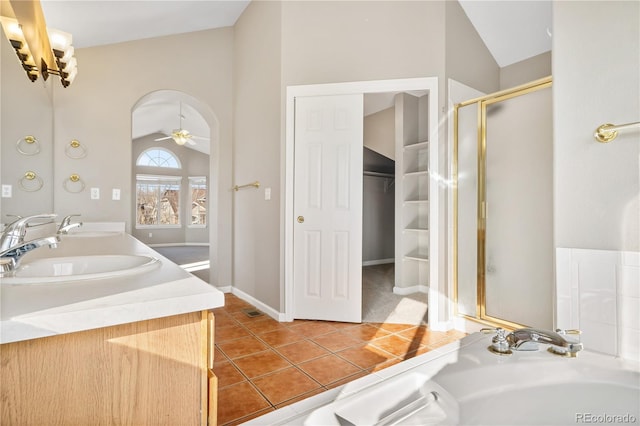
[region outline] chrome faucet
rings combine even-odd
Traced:
[[[515,351],[538,351],[540,343],[549,345],[548,351],[557,355],[569,357],[575,357],[580,350],[584,349],[582,343],[574,341],[568,340],[565,336],[569,334],[580,334],[580,330],[558,330],[554,331],[531,328],[527,328],[517,329],[506,335],[502,328],[497,328],[493,329],[482,329],[483,332],[487,332],[496,331],[496,336],[492,339],[492,343],[488,348],[491,352],[503,355],[508,355]]]
[[[2,266],[0,273],[1,274],[15,270],[19,265],[22,256],[27,253],[40,247],[47,246],[54,249],[60,241],[59,235],[38,238],[25,242],[24,239],[26,234],[27,226],[32,220],[51,219],[55,218],[56,214],[41,214],[17,219],[17,220],[7,225],[0,237],[0,258]]]
[[[80,222],[71,223],[71,219],[77,216],[78,218],[81,214],[72,214],[64,217],[60,223],[59,227],[57,231],[57,234],[66,234],[72,229],[79,227],[81,227],[84,223]]]

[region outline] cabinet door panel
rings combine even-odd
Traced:
[[[200,312],[187,314],[75,333],[6,344],[0,347],[1,424],[34,424],[96,425],[107,424],[195,425],[200,423],[202,364]]]

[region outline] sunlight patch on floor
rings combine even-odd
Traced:
[[[207,260],[206,261],[202,261],[184,264],[178,265],[188,272],[192,272],[202,270],[209,269],[210,267],[210,262],[211,261]]]

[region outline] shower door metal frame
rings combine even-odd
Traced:
[[[453,116],[453,162],[452,169],[453,191],[453,259],[454,315],[492,326],[510,329],[523,328],[525,325],[488,315],[486,309],[486,185],[487,106],[552,86],[552,77],[550,76],[512,88],[462,102],[454,105]],[[477,271],[476,294],[476,315],[472,316],[458,312],[458,142],[459,108],[474,104],[478,106],[477,123],[478,158],[477,219]]]

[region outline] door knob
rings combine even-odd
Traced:
[[[304,223],[304,219],[305,220],[303,216],[298,216],[297,219],[298,223]]]

